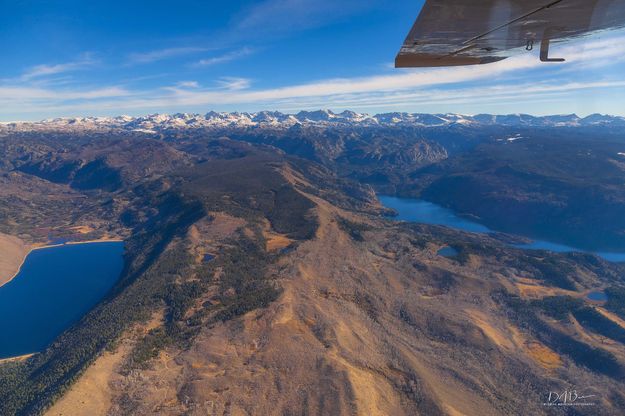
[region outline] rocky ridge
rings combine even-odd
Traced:
[[[317,111],[301,111],[296,114],[287,114],[276,111],[263,111],[254,113],[242,112],[217,112],[211,111],[205,114],[181,113],[171,114],[154,114],[136,117],[129,116],[57,118],[31,122],[8,122],[0,123],[0,131],[48,131],[52,130],[69,131],[93,131],[114,129],[141,132],[149,134],[171,130],[217,128],[281,128],[285,129],[303,127],[393,127],[435,127],[459,125],[476,126],[491,126],[496,125],[522,127],[573,127],[596,126],[619,127],[625,126],[625,117],[595,114],[583,118],[574,114],[537,117],[525,114],[496,115],[486,114],[471,115],[451,114],[432,114],[397,112],[372,115],[345,110],[339,114],[328,110]]]

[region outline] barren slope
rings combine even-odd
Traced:
[[[427,239],[427,228],[419,241],[419,235],[382,221],[340,209],[317,197],[307,195],[314,203],[319,225],[315,237],[280,257],[267,271],[283,288],[281,296],[267,308],[255,310],[236,319],[204,325],[188,348],[165,348],[142,369],[135,369],[108,385],[112,403],[105,414],[203,415],[207,414],[254,415],[318,414],[323,415],[434,415],[438,414],[495,415],[549,414],[542,404],[548,391],[574,382],[592,389],[601,386],[601,414],[619,414],[622,382],[577,365],[572,358],[558,353],[508,317],[505,308],[493,299],[499,290],[521,295],[525,294],[513,284],[525,271],[508,268],[506,277],[494,258],[487,255],[462,263],[435,255],[439,242]],[[224,216],[218,221],[193,228],[189,237],[196,246],[211,245],[216,249],[223,234],[214,230],[227,229]],[[611,346],[620,357],[625,352],[622,343]],[[270,249],[277,233],[265,231]],[[88,387],[84,378],[69,393]],[[110,359],[106,355],[95,362],[94,367]],[[208,293],[201,301],[214,299]],[[450,233],[461,240],[462,234]]]
[[[16,237],[0,233],[0,286],[1,286],[13,278],[18,271],[28,251],[27,247],[22,240]]]

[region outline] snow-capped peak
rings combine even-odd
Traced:
[[[0,129],[21,131],[38,130],[98,130],[117,129],[147,133],[156,133],[170,130],[193,129],[244,128],[288,128],[298,125],[314,127],[360,127],[375,126],[423,128],[449,126],[485,126],[496,125],[522,127],[546,127],[625,126],[625,117],[594,114],[581,118],[574,114],[538,117],[525,114],[498,115],[480,114],[473,116],[449,113],[445,114],[404,113],[397,112],[372,115],[346,110],[340,113],[335,113],[330,110],[319,110],[315,111],[301,111],[296,114],[287,114],[276,111],[263,111],[255,113],[237,112],[220,112],[210,111],[202,115],[190,113],[162,114],[158,113],[139,117],[124,115],[113,117],[69,117],[48,119],[37,122],[10,122],[0,123]]]

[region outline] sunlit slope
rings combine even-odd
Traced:
[[[607,339],[601,327],[618,322],[610,318],[577,319],[583,314],[594,315],[609,305],[598,306],[582,300],[588,288],[620,284],[620,269],[587,256],[549,256],[513,251],[497,241],[434,227],[416,226],[405,228],[336,206],[306,191],[310,183],[303,173],[275,166],[301,196],[310,201],[315,231],[286,252],[267,258],[266,223],[220,214],[213,221],[197,223],[182,240],[193,253],[200,247],[209,247],[212,252],[227,254],[223,241],[249,247],[243,254],[257,266],[244,274],[273,282],[279,290],[273,301],[259,308],[223,316],[224,306],[245,296],[245,305],[253,300],[245,295],[246,277],[230,279],[248,266],[242,259],[236,268],[217,257],[196,300],[189,302],[177,325],[192,323],[192,336],[183,345],[154,343],[168,329],[165,321],[149,335],[128,333],[123,337],[136,347],[116,350],[117,363],[106,376],[119,382],[107,383],[108,406],[115,413],[131,412],[164,414],[201,413],[208,411],[260,414],[316,413],[339,414],[527,414],[544,414],[545,393],[582,380],[594,393],[601,386],[600,404],[606,414],[619,414],[625,359],[625,347],[617,329]],[[445,244],[456,246],[460,254],[456,259],[446,259],[434,253]],[[89,388],[86,379],[71,389],[67,398],[80,397],[81,389]],[[271,230],[272,235],[288,235],[288,230]],[[531,294],[522,288],[530,285],[537,289]]]

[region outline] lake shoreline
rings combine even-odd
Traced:
[[[24,361],[38,353],[28,353],[30,354],[25,354],[17,356],[12,357],[2,358],[0,360],[0,365],[11,362],[22,361]]]
[[[384,195],[377,195],[380,202],[384,207],[394,210],[397,214],[392,220],[444,226],[465,232],[491,235],[500,234],[502,232],[491,229],[484,225],[459,215],[452,210],[431,202],[417,198],[407,198]],[[510,247],[525,250],[542,250],[557,253],[582,253],[595,255],[607,261],[615,263],[625,263],[625,252],[594,251],[580,248],[561,243],[557,243],[528,236],[518,235],[510,235],[513,237],[529,241],[524,243],[505,243]]]
[[[34,244],[30,245],[27,250],[13,275],[5,281],[0,280],[0,288],[10,282],[18,276],[21,271],[23,266],[25,263],[28,256],[34,251],[44,249],[57,247],[66,245],[87,244],[97,243],[116,242],[122,242],[125,240],[118,238],[112,238],[104,237],[106,238],[99,239],[80,241],[71,241],[63,243],[55,244],[48,244],[44,245]]]
[[[6,338],[0,344],[0,359],[17,357],[35,352],[43,351],[57,336],[77,322],[109,292],[121,275],[124,264],[124,241],[111,237],[68,242],[55,241],[46,245],[40,244],[31,249],[16,277],[7,285],[0,286],[0,332]]]
[[[8,234],[0,233],[0,285],[4,284],[4,282],[12,279],[16,271],[20,268],[24,258],[29,251],[29,245],[19,238]]]

